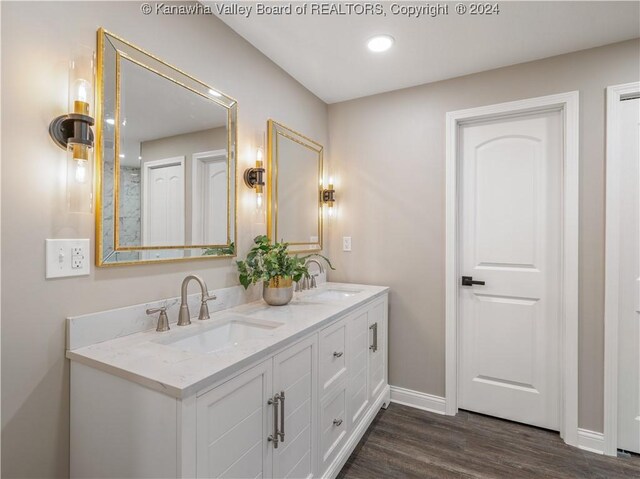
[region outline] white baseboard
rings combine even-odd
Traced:
[[[591,452],[599,454],[604,454],[604,434],[602,433],[578,428],[578,448]]]
[[[395,386],[391,386],[391,401],[400,404],[431,412],[444,415],[445,413],[445,398]]]

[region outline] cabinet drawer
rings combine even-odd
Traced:
[[[321,441],[321,453],[320,457],[322,465],[321,470],[326,470],[342,447],[347,435],[346,400],[346,381],[342,381],[337,389],[322,402],[320,419]]]
[[[335,324],[326,328],[320,332],[319,345],[319,349],[320,359],[319,363],[320,389],[321,396],[326,395],[337,382],[344,378],[346,371],[346,322],[343,320]]]

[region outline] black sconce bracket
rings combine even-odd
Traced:
[[[325,203],[331,203],[335,202],[335,190],[333,189],[326,189],[322,190],[322,201]]]
[[[245,170],[243,177],[245,184],[250,188],[254,188],[257,186],[265,186],[264,177],[265,168],[249,168]]]
[[[50,135],[57,145],[63,149],[67,149],[67,143],[80,144],[93,147],[94,141],[94,136],[90,126],[94,125],[94,120],[91,116],[74,113],[70,114],[64,115],[55,118],[49,125],[49,131]]]

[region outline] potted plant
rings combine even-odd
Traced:
[[[293,281],[299,282],[303,277],[309,277],[309,272],[305,262],[309,257],[319,257],[325,260],[330,268],[334,269],[328,258],[316,253],[309,254],[304,256],[292,255],[288,253],[288,243],[278,242],[271,244],[267,236],[261,235],[254,239],[254,244],[244,261],[240,260],[236,262],[238,267],[240,283],[247,289],[249,285],[263,281],[263,298],[269,305],[285,305],[293,298]]]

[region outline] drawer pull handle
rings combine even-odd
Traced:
[[[342,357],[344,353],[342,352],[334,352],[333,355],[336,358]]]
[[[333,425],[337,427],[339,427],[343,422],[343,420],[341,419],[334,419],[333,421]]]
[[[280,432],[279,430],[280,441],[283,442],[285,441],[285,392],[281,391],[279,399],[280,403],[281,410],[280,413]]]
[[[368,328],[373,331],[373,344],[369,346],[369,348],[372,352],[376,352],[378,349],[378,326],[377,321]]]
[[[268,400],[268,405],[273,405],[273,412],[274,416],[273,421],[273,434],[268,436],[268,441],[273,443],[275,449],[279,448],[278,447],[279,439],[280,432],[279,434],[278,427],[279,418],[278,411],[278,404],[280,400],[280,394],[275,394],[273,398]]]

